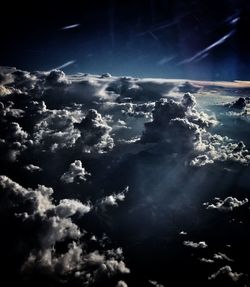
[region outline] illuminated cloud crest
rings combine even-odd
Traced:
[[[204,206],[206,206],[206,209],[211,210],[226,211],[231,211],[244,205],[248,203],[248,199],[246,198],[242,200],[238,200],[237,198],[233,197],[228,197],[223,200],[219,198],[214,198],[214,202],[212,203],[204,203]]]

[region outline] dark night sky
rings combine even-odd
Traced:
[[[4,15],[1,19],[1,49],[0,64],[31,70],[49,70],[60,66],[70,61],[76,61],[63,70],[68,73],[82,72],[97,73],[109,72],[114,75],[128,75],[144,77],[188,78],[216,80],[249,80],[250,76],[249,65],[250,65],[249,18],[250,5],[248,1],[241,0],[201,1],[196,0],[190,1],[172,0],[114,1],[74,1],[18,1],[9,1],[3,11]],[[61,28],[73,24],[81,24],[77,28],[65,30]]]

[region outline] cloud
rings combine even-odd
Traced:
[[[159,287],[163,287],[165,286],[161,284],[154,280],[149,280],[149,283],[154,286]]]
[[[125,282],[121,280],[119,282],[118,280],[116,287],[127,287],[129,286],[125,283],[127,282]]]
[[[247,203],[248,203],[248,199],[246,198],[242,200],[238,200],[237,198],[229,196],[223,200],[219,198],[214,198],[214,203],[206,203],[202,204],[207,207],[205,208],[209,210],[215,209],[213,210],[224,211],[230,211],[234,210],[234,209],[244,205]]]
[[[200,85],[206,88],[202,91],[198,90],[199,82],[187,86],[183,80],[151,79],[141,79],[129,77],[115,77],[108,74],[99,75],[79,74],[70,76],[58,70],[43,72],[26,72],[11,68],[6,70],[0,78],[3,87],[0,105],[0,147],[1,173],[7,176],[0,176],[0,224],[4,232],[1,238],[1,249],[2,259],[13,278],[18,274],[19,278],[27,281],[28,286],[35,285],[38,277],[45,284],[88,286],[114,286],[119,282],[150,284],[137,270],[137,262],[150,271],[156,285],[160,286],[162,276],[169,275],[169,284],[178,285],[178,278],[153,262],[164,260],[182,275],[186,272],[186,263],[190,263],[184,252],[179,259],[174,248],[166,257],[165,249],[159,252],[162,241],[166,242],[166,248],[174,246],[180,230],[190,230],[190,222],[194,222],[196,235],[207,240],[214,231],[213,214],[205,213],[200,205],[216,192],[227,197],[234,188],[241,188],[242,200],[238,200],[238,205],[246,204],[249,168],[249,135],[238,129],[238,123],[227,125],[224,115],[216,112],[217,119],[207,104],[211,92],[205,83]],[[184,241],[186,232],[181,232],[185,246],[206,252],[199,261],[216,264],[198,264],[195,271],[191,270],[187,284],[196,283],[196,273],[202,268],[211,268],[218,264],[231,262],[231,255],[214,251],[210,257],[206,256],[208,249],[206,241]],[[226,233],[215,242],[211,241],[211,246],[218,247],[230,243],[237,248],[237,243],[241,244],[241,237],[231,237],[234,232]],[[225,199],[218,199],[206,205],[218,210],[238,207],[236,202],[224,203]],[[158,234],[154,239],[155,252],[148,254],[145,248],[151,244],[152,234]],[[188,93],[182,95],[179,89],[182,83],[185,89],[197,93],[196,97]],[[133,255],[136,248],[146,256],[134,259]],[[133,267],[131,277],[129,268],[125,263],[128,259]],[[242,254],[234,258],[240,264]],[[216,224],[216,228],[222,227],[220,219]],[[117,248],[117,244],[125,249],[125,256],[121,248]],[[131,192],[123,188],[130,185]],[[87,180],[86,184],[75,184]],[[226,107],[227,112],[235,111]]]
[[[201,241],[196,243],[197,242],[189,241],[184,241],[183,244],[185,246],[193,248],[202,249],[207,248],[208,246],[205,241]]]
[[[109,277],[119,273],[129,273],[130,271],[123,261],[122,250],[118,248],[117,250],[106,250],[102,251],[96,250],[89,253],[86,248],[87,241],[80,242],[84,235],[77,224],[72,219],[75,215],[82,216],[91,211],[91,206],[89,203],[85,204],[77,200],[69,199],[61,199],[58,204],[54,204],[52,197],[54,190],[50,188],[40,185],[35,189],[25,188],[5,176],[0,176],[0,181],[1,193],[7,193],[8,197],[8,204],[10,209],[14,208],[16,217],[22,220],[21,227],[27,225],[36,226],[35,231],[31,234],[33,242],[37,241],[33,247],[26,245],[29,251],[27,258],[21,266],[21,270],[28,275],[31,272],[39,272],[63,275],[68,274],[77,277],[84,284],[88,284],[93,283],[102,276]],[[58,242],[65,242],[65,250],[60,250],[55,247]],[[92,271],[87,271],[90,267]],[[27,203],[29,208],[25,207]]]
[[[216,253],[215,253],[213,257],[215,260],[223,260],[231,262],[235,261],[234,260],[230,258],[225,254],[220,252]]]
[[[81,180],[85,181],[87,180],[86,176],[90,176],[91,174],[87,172],[83,166],[82,167],[82,162],[79,160],[75,160],[74,162],[70,164],[69,170],[62,175],[60,179],[64,182],[67,183],[72,183],[76,181]]]
[[[31,164],[27,165],[23,168],[32,173],[34,172],[36,172],[43,171],[41,170],[43,169],[38,166]]]
[[[236,282],[238,281],[243,277],[243,273],[241,273],[233,272],[231,267],[227,265],[222,267],[221,267],[218,271],[214,273],[210,276],[207,278],[210,280],[221,279],[225,278],[234,281],[232,282]]]
[[[90,152],[94,150],[101,153],[106,152],[114,147],[114,143],[113,139],[110,134],[112,129],[107,123],[105,119],[103,119],[100,113],[93,109],[90,109],[87,113],[84,119],[79,123],[77,123],[73,126],[81,132],[80,142],[84,151],[86,152]]]
[[[228,137],[210,133],[207,129],[213,127],[218,123],[215,117],[199,111],[198,112],[195,97],[188,93],[186,93],[180,101],[171,99],[164,100],[163,99],[155,103],[155,108],[153,111],[153,121],[145,123],[145,129],[141,138],[141,143],[164,143],[172,152],[185,153],[192,157],[189,163],[192,166],[198,166],[198,167],[213,163],[216,161],[233,161],[248,164],[250,160],[250,155],[243,142],[235,143]]]
[[[128,185],[122,192],[118,193],[114,193],[103,198],[97,203],[97,208],[101,208],[104,212],[105,211],[107,207],[112,206],[118,206],[118,202],[121,202],[125,200],[125,195],[128,191],[129,189]]]
[[[250,103],[250,101],[249,97],[244,97],[246,98],[241,97],[231,103],[224,105],[227,107],[228,107],[233,110],[245,110],[246,106]]]
[[[203,263],[206,263],[211,264],[215,262],[213,259],[201,258],[198,260]]]

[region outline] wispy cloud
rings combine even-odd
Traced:
[[[70,60],[72,61],[69,61],[65,63],[60,66],[59,66],[54,69],[62,69],[71,65],[75,63],[77,61],[73,60]]]
[[[74,24],[62,27],[61,29],[63,30],[67,30],[76,28],[80,26],[80,25],[81,24],[78,23]]]
[[[200,60],[207,56],[208,52],[218,46],[222,44],[235,33],[235,30],[233,30],[221,38],[204,49],[198,52],[191,57],[186,59],[185,59],[177,64],[177,65],[181,65],[185,64],[190,63],[197,60],[197,59]]]

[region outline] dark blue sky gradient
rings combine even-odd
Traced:
[[[81,72],[98,73],[109,72],[114,75],[128,75],[142,77],[186,78],[216,80],[232,80],[236,79],[249,80],[250,76],[249,66],[250,62],[250,44],[248,40],[249,14],[249,1],[240,0],[202,1],[161,0],[127,1],[93,1],[35,1],[32,5],[28,1],[17,4],[9,3],[4,16],[1,20],[2,36],[0,64],[7,65],[29,70],[48,70],[59,66],[71,60],[75,60],[74,64],[64,68],[64,72],[71,73]],[[232,36],[200,57],[188,63],[183,62],[231,32]],[[73,29],[64,30],[60,28],[79,22],[80,26]]]

